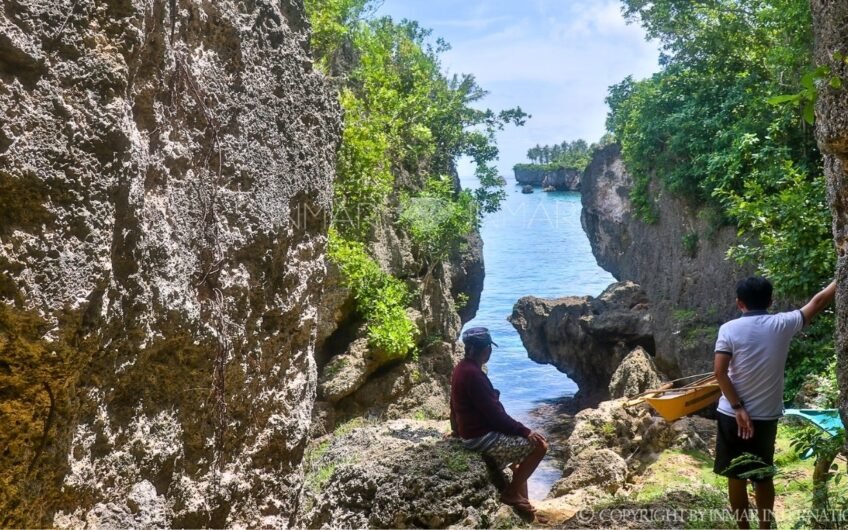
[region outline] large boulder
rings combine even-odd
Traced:
[[[625,356],[635,347],[641,347],[650,352],[654,350],[652,318],[648,310],[647,298],[639,286],[629,281],[610,285],[597,299],[590,296],[542,299],[530,296],[521,298],[515,305],[509,320],[519,333],[530,358],[536,362],[552,364],[578,384],[581,395],[594,396],[599,400],[607,398],[612,376]]]
[[[552,487],[549,497],[560,497],[589,486],[594,486],[608,493],[614,493],[623,486],[628,475],[628,465],[622,456],[612,450],[604,448],[600,449],[590,448],[580,453],[578,457],[570,459],[566,464],[563,470],[563,478],[557,481]]]
[[[620,146],[612,144],[596,152],[583,177],[581,221],[599,265],[620,281],[633,281],[640,285],[650,301],[649,311],[653,318],[656,362],[662,371],[673,377],[706,372],[712,368],[715,338],[719,325],[737,315],[734,286],[738,279],[752,272],[753,267],[742,267],[726,257],[728,249],[737,242],[736,227],[722,225],[710,211],[704,211],[654,184],[650,193],[656,199],[657,222],[647,223],[638,218],[630,198],[635,184],[622,159]]]
[[[306,444],[317,379],[313,356],[336,152],[341,130],[337,97],[325,78],[312,70],[303,2],[252,2],[181,0],[177,2],[8,0],[0,11],[0,328],[0,406],[0,527],[189,527],[290,526],[301,478],[301,457]]]
[[[498,495],[490,470],[479,454],[465,450],[460,441],[443,439],[444,422],[395,420],[378,425],[350,428],[342,427],[336,435],[325,441],[317,440],[307,456],[309,469],[304,490],[299,524],[311,528],[345,527],[350,528],[442,528],[456,524],[470,524],[477,527],[488,527],[499,508]]]
[[[662,379],[650,355],[641,347],[637,347],[624,357],[621,363],[612,375],[609,387],[609,393],[612,398],[632,397],[650,389],[659,388]]]

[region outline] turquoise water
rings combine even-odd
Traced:
[[[543,192],[537,188],[533,194],[522,194],[519,186],[510,181],[507,186],[507,198],[500,211],[486,217],[481,228],[486,273],[480,306],[475,319],[465,326],[484,326],[489,328],[500,348],[495,348],[488,364],[488,374],[493,384],[501,393],[501,400],[509,414],[532,429],[535,422],[528,413],[542,401],[573,395],[578,388],[568,377],[551,366],[538,364],[529,359],[518,334],[506,319],[511,314],[514,303],[522,296],[556,297],[570,295],[597,295],[616,279],[597,265],[588,240],[580,225],[581,195],[575,192]],[[544,461],[529,483],[531,498],[543,498],[560,475],[559,469]]]

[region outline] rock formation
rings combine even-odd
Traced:
[[[319,314],[317,357],[319,369],[318,403],[315,430],[316,436],[332,431],[336,423],[364,415],[397,418],[419,413],[434,419],[448,417],[449,381],[452,368],[462,355],[462,348],[456,342],[463,324],[474,317],[480,300],[484,275],[481,237],[475,232],[468,235],[464,246],[439,264],[428,278],[412,243],[391,217],[387,215],[378,222],[369,245],[369,254],[375,256],[382,270],[404,280],[412,293],[420,293],[406,311],[418,328],[417,355],[388,363],[374,354],[368,343],[367,330],[356,310],[352,294],[344,286],[337,267],[330,262]]]
[[[611,398],[633,397],[647,390],[658,388],[661,383],[661,378],[651,357],[642,347],[637,347],[625,357],[612,375],[608,389]]]
[[[567,168],[547,169],[543,166],[534,167],[527,165],[519,165],[514,168],[515,180],[519,184],[545,188],[553,188],[559,191],[580,191],[582,172],[575,168]]]
[[[0,254],[0,386],[3,390],[0,414],[0,525],[8,527],[63,526],[162,527],[289,526],[302,480],[302,458],[317,384],[313,354],[326,239],[322,213],[329,209],[340,120],[335,95],[312,69],[301,2],[107,1],[100,2],[8,0],[0,14]]]
[[[656,346],[656,360],[660,369],[672,376],[705,372],[712,368],[715,336],[719,325],[737,315],[734,290],[736,280],[750,272],[725,259],[726,250],[737,241],[735,228],[730,226],[715,228],[693,206],[658,188],[652,190],[652,196],[657,198],[658,221],[653,224],[646,224],[636,217],[628,196],[634,184],[623,164],[618,145],[612,144],[598,151],[584,174],[582,223],[591,243],[593,252],[600,265],[618,279],[634,281],[643,288],[649,300]]]
[[[839,363],[838,374],[839,384],[842,391],[839,404],[844,421],[848,421],[848,362],[848,279],[848,224],[845,219],[848,208],[848,127],[848,92],[844,89],[848,78],[848,63],[833,54],[839,51],[844,58],[848,49],[848,33],[844,30],[848,24],[848,3],[822,0],[811,0],[815,41],[815,64],[830,66],[831,75],[842,79],[843,88],[835,89],[825,84],[818,88],[818,98],[816,104],[816,135],[819,147],[824,156],[825,173],[828,183],[828,193],[833,212],[833,229],[838,256],[837,271],[838,287],[836,299],[837,327],[836,338]]]
[[[597,408],[585,409],[572,416],[553,411],[545,421],[547,425],[556,425],[548,437],[564,463],[563,478],[553,485],[548,498],[562,497],[576,506],[619,491],[635,476],[639,475],[658,458],[659,454],[670,447],[704,450],[714,440],[715,422],[699,417],[687,417],[670,424],[660,417],[652,415],[647,405],[624,407],[624,399],[601,402]]]
[[[654,352],[653,325],[645,294],[639,287],[631,282],[611,284],[597,299],[590,296],[543,299],[530,296],[521,298],[515,305],[509,320],[519,333],[530,358],[537,362],[552,364],[565,373],[578,385],[581,395],[590,396],[598,400],[607,398],[611,379],[622,360],[633,348],[639,346]]]
[[[499,507],[498,492],[492,481],[491,471],[479,454],[465,450],[458,440],[444,440],[442,430],[447,423],[406,420],[396,420],[373,426],[362,426],[352,429],[342,427],[342,432],[314,446],[307,456],[309,471],[306,478],[305,513],[301,524],[307,528],[332,527],[361,528],[443,528],[453,525],[464,527],[488,527]]]

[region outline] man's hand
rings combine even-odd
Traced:
[[[742,408],[735,411],[735,415],[738,428],[738,436],[741,438],[746,440],[752,438],[754,434],[754,425],[746,409]]]
[[[527,438],[536,445],[542,446],[546,451],[549,446],[547,441],[545,437],[541,434],[535,431],[531,431]]]

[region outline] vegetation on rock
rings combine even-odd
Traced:
[[[654,205],[654,195],[666,190],[684,198],[718,224],[736,224],[741,242],[730,250],[728,258],[755,265],[759,272],[773,280],[778,297],[798,302],[812,295],[832,278],[835,260],[831,238],[831,217],[826,202],[822,162],[809,123],[809,97],[780,97],[788,93],[808,94],[817,82],[831,82],[816,73],[812,58],[812,27],[809,3],[803,0],[764,0],[743,5],[733,0],[702,2],[624,0],[626,17],[641,22],[649,36],[662,42],[661,72],[638,82],[629,77],[609,89],[607,127],[622,146],[624,160],[635,181],[631,199],[641,220],[654,223],[660,214]],[[826,316],[805,332],[806,339],[795,342],[789,357],[787,395],[790,399],[809,370],[823,371],[833,357],[833,319]],[[689,234],[682,244],[689,245],[699,234]]]
[[[583,171],[589,163],[595,150],[608,144],[611,139],[610,135],[605,135],[598,143],[588,144],[583,138],[570,142],[564,141],[560,144],[547,145],[543,146],[537,145],[527,150],[527,157],[531,163],[519,163],[514,166],[514,170],[552,171],[559,169],[571,168]]]
[[[528,116],[518,108],[501,111],[480,110],[471,106],[486,94],[471,75],[447,77],[442,71],[439,55],[450,48],[441,38],[431,42],[430,32],[412,21],[395,22],[390,17],[374,17],[374,4],[367,0],[306,0],[306,6],[313,30],[311,42],[319,67],[339,82],[341,104],[345,112],[343,137],[338,156],[332,225],[335,231],[329,254],[354,289],[358,310],[367,321],[370,339],[393,356],[404,355],[414,344],[414,328],[403,310],[407,302],[399,281],[390,281],[388,271],[378,275],[375,262],[368,262],[366,246],[376,220],[396,221],[394,209],[399,206],[401,224],[416,244],[430,276],[435,267],[477,226],[479,215],[497,210],[504,195],[494,164],[498,154],[493,135],[508,124],[522,125]],[[455,179],[454,159],[463,155],[472,158],[480,185],[474,192],[460,191]]]

